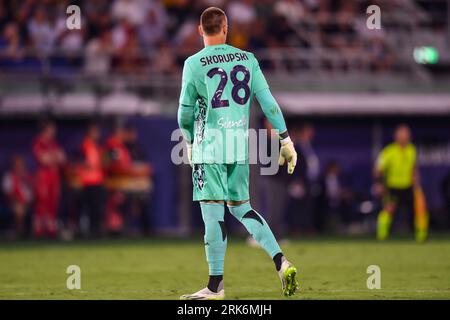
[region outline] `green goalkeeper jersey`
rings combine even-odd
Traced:
[[[186,60],[183,69],[182,87],[179,101],[181,105],[193,106],[195,119],[192,162],[197,164],[204,163],[225,163],[246,162],[248,158],[248,130],[250,111],[250,107],[254,94],[261,90],[269,88],[267,82],[260,68],[257,60],[253,54],[228,45],[227,44],[208,46]]]

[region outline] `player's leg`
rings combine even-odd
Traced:
[[[378,214],[377,221],[377,239],[382,241],[387,239],[389,235],[394,213],[397,207],[397,195],[394,190],[390,189],[384,197],[383,202],[384,202],[382,211]]]
[[[51,182],[49,186],[48,212],[47,229],[49,236],[53,238],[57,236],[58,226],[58,221],[57,223],[58,216],[60,195],[61,193],[61,189],[59,173],[55,171],[50,173],[49,177]]]
[[[49,186],[46,175],[44,170],[40,169],[36,172],[35,185],[35,204],[33,222],[33,228],[34,236],[38,238],[44,236],[48,209],[48,204]]]
[[[227,244],[227,236],[224,218],[224,202],[202,202],[200,203],[205,229],[204,241],[205,247],[205,253],[209,268],[209,276],[208,289],[214,292],[219,292],[223,287],[224,262]]]
[[[223,284],[224,262],[227,243],[227,235],[224,220],[224,199],[226,199],[226,175],[225,168],[221,165],[212,164],[210,165],[199,165],[195,164],[193,168],[194,196],[194,201],[200,201],[200,205],[205,228],[204,242],[206,257],[209,268],[209,279],[207,287],[195,293],[181,296],[181,299],[198,300],[204,300],[223,299],[225,294]]]
[[[298,283],[296,278],[297,270],[284,256],[280,247],[273,233],[264,218],[252,208],[249,199],[249,168],[247,164],[234,164],[228,166],[228,199],[227,203],[230,213],[241,222],[252,236],[274,261],[276,269],[282,282],[282,289],[284,294],[288,296],[293,295],[298,287]]]

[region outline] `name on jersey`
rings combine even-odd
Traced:
[[[244,61],[249,60],[249,59],[246,53],[237,53],[231,54],[221,54],[203,57],[199,60],[202,64],[202,66],[205,66],[213,64],[229,62],[240,61]]]
[[[242,118],[236,121],[225,119],[222,117],[218,119],[217,124],[219,128],[224,129],[238,128],[246,126],[247,122],[245,117]]]

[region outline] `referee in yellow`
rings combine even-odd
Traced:
[[[383,192],[383,210],[378,214],[377,225],[377,240],[384,240],[388,238],[390,229],[392,222],[394,213],[401,208],[409,209],[414,215],[416,234],[415,232],[416,240],[420,242],[425,240],[427,236],[428,222],[428,215],[426,211],[425,199],[422,191],[418,183],[418,176],[416,160],[416,148],[411,142],[411,133],[410,128],[406,125],[402,124],[396,128],[394,136],[394,142],[386,146],[380,153],[376,162],[374,173],[377,184]]]

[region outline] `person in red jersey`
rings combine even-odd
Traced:
[[[130,203],[133,203],[132,198],[123,183],[125,181],[129,181],[139,177],[148,177],[151,172],[150,166],[146,163],[133,162],[133,158],[127,145],[131,141],[130,129],[119,123],[115,128],[112,135],[106,140],[105,148],[106,172],[110,181],[115,180],[117,184],[112,189],[110,185],[106,209],[106,228],[109,232],[116,233],[120,233],[123,229],[125,225],[125,221],[130,215]]]
[[[108,177],[121,176],[129,176],[132,170],[132,158],[125,144],[127,135],[126,129],[121,125],[116,125],[112,134],[106,141],[105,146],[105,167]],[[126,194],[119,189],[114,188],[109,190],[106,205],[106,218],[105,223],[107,232],[115,234],[122,232],[124,227],[124,213],[122,211],[126,201]]]
[[[10,170],[5,173],[2,183],[2,188],[7,198],[10,209],[13,215],[16,235],[21,237],[25,235],[25,220],[29,210],[33,198],[32,177],[28,172],[25,161],[21,155],[15,155],[12,157]]]
[[[65,155],[63,151],[57,143],[55,139],[56,133],[56,125],[52,122],[47,122],[43,124],[38,136],[34,139],[32,148],[33,154],[37,163],[37,170],[35,178],[35,195],[36,199],[34,220],[33,224],[35,237],[40,237],[45,236],[56,237],[57,233],[57,217],[60,194],[60,170],[61,166],[65,161]]]
[[[79,175],[82,188],[82,205],[88,216],[90,221],[90,231],[92,235],[97,236],[101,234],[101,224],[103,216],[104,206],[104,176],[102,158],[102,151],[98,143],[101,133],[99,127],[95,124],[90,124],[87,128],[84,138],[81,145],[82,162],[79,167]]]
[[[113,134],[107,139],[105,148],[106,150],[107,165],[107,169],[108,173],[113,174],[130,174],[132,170],[132,159],[129,151],[126,146],[127,130],[122,126],[118,125],[114,130]]]

